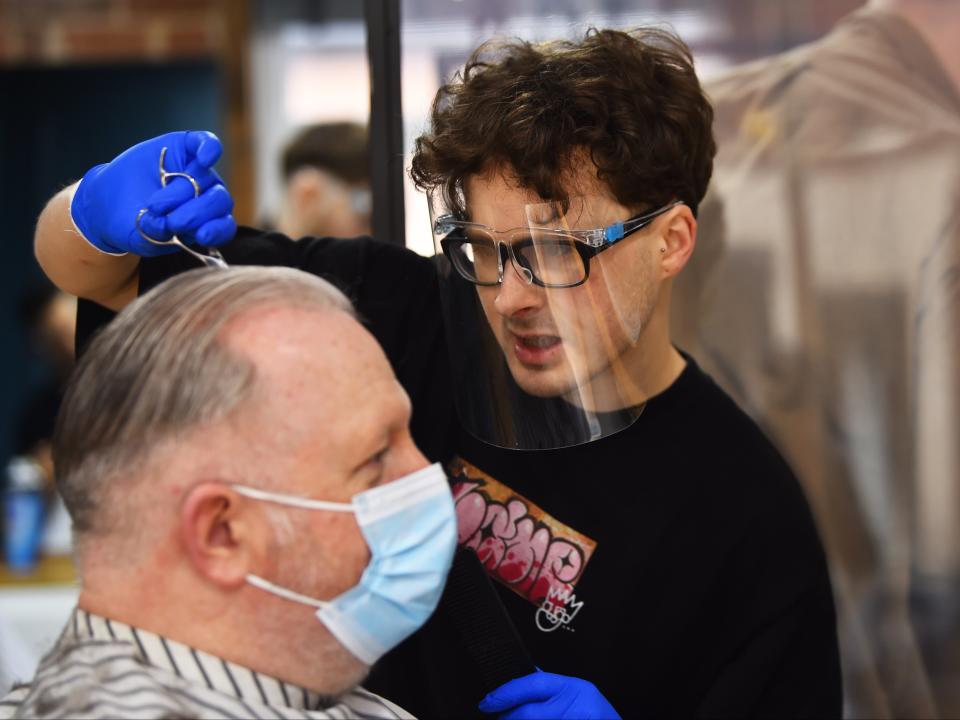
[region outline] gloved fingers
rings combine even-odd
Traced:
[[[128,234],[126,241],[126,250],[141,257],[150,257],[175,252],[179,249],[174,245],[158,245],[150,242],[140,234],[135,226]],[[151,215],[148,211],[140,219],[140,229],[151,237],[157,240],[168,240],[172,234],[166,229],[164,218]]]
[[[117,156],[109,163],[94,167],[84,175],[71,201],[70,212],[75,225],[86,240],[104,252],[132,252],[146,256],[172,252],[175,248],[154,245],[140,236],[140,230],[158,240],[167,240],[182,227],[197,231],[205,223],[218,217],[230,215],[232,204],[219,176],[212,168],[223,152],[222,144],[213,134],[203,131],[177,131],[164,134],[134,145]],[[221,189],[208,195],[207,203],[218,198],[208,209],[206,216],[190,215],[205,206],[192,206],[178,215],[179,227],[167,226],[165,216],[217,186]],[[232,234],[230,220],[207,231],[214,240]],[[139,229],[134,221],[145,207],[149,212],[141,217]],[[181,172],[190,177],[177,176]]]
[[[567,698],[558,696],[546,701],[528,703],[514,708],[500,715],[500,720],[542,720],[548,718],[552,720],[619,720],[618,715],[608,716],[602,714],[594,715],[594,707],[588,704],[578,705]]]
[[[222,154],[223,149],[220,140],[213,133],[206,131],[190,131],[185,134],[183,143],[185,154],[176,171],[186,173],[196,180],[202,192],[215,182],[221,182],[219,176],[213,171],[213,167]],[[164,168],[170,173],[175,170],[169,166]],[[186,178],[179,178],[182,182]],[[175,177],[170,181],[176,181]]]
[[[156,215],[166,215],[179,206],[196,197],[196,188],[185,178],[177,176],[170,179],[166,187],[161,187],[150,196],[147,203],[147,208]],[[188,166],[188,172],[196,181],[200,189],[201,194],[215,185],[223,185],[221,178],[215,171],[200,167],[192,170]]]
[[[510,709],[499,716],[499,720],[538,720],[546,718],[553,720],[621,720],[621,718],[605,698],[598,692],[583,695],[573,692],[560,693],[546,701],[526,703]],[[584,683],[584,685],[592,688],[592,684]]]
[[[538,671],[509,681],[490,693],[481,701],[479,708],[485,712],[499,712],[523,704],[548,700],[556,694],[564,689],[565,685],[571,679],[555,674]]]
[[[222,155],[223,148],[219,139],[213,133],[206,131],[180,131],[157,138],[154,142],[167,148],[163,161],[163,169],[169,173],[184,173],[194,179],[201,193],[217,183],[222,183],[221,178],[212,168]],[[155,194],[151,199],[150,211],[156,214],[166,214],[178,205],[196,196],[198,190],[188,179],[181,176],[168,177],[166,188],[168,192]],[[158,179],[160,180],[158,163]]]
[[[165,216],[166,229],[178,235],[183,235],[193,238],[198,230],[206,223],[219,218],[229,216],[233,208],[233,200],[223,185],[218,184],[211,187],[198,197],[184,203]]]
[[[218,174],[209,166],[197,159],[194,159],[187,163],[186,168],[183,172],[193,177],[201,188],[201,192],[214,184],[218,183],[222,184],[222,180]],[[179,178],[181,180],[192,186],[186,178]],[[178,178],[171,178],[172,182]]]
[[[154,215],[148,211],[139,217],[139,228],[144,233],[157,240],[167,240],[172,236],[173,232],[167,229],[165,218],[161,216]],[[139,238],[142,237],[135,227],[132,234]]]
[[[549,718],[555,720],[561,716],[557,715],[555,711],[551,710],[548,703],[543,702],[541,703],[530,703],[521,705],[513,708],[503,713],[499,716],[499,720],[542,720]]]
[[[167,148],[164,158],[164,169],[168,172],[187,172],[191,174],[195,171],[211,169],[221,155],[223,150],[221,142],[217,136],[208,131],[176,131],[159,137],[151,141],[158,152],[162,151],[163,146]]]
[[[236,223],[232,215],[228,215],[224,217],[220,217],[203,224],[196,233],[194,237],[197,244],[208,247],[218,247],[224,245],[234,238],[237,228]]]
[[[212,168],[222,155],[223,148],[220,140],[214,133],[207,131],[188,131],[184,139],[184,144],[188,154],[193,156],[198,166],[207,169]]]

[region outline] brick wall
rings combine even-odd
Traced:
[[[230,2],[242,5],[244,0],[0,0],[0,65],[116,62],[149,60],[158,61],[220,57],[227,53]]]

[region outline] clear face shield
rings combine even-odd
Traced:
[[[556,201],[509,205],[500,198],[488,204],[462,203],[467,211],[455,211],[436,190],[429,198],[435,248],[440,259],[440,284],[458,412],[467,431],[487,443],[510,449],[550,449],[587,443],[623,430],[638,419],[646,396],[643,373],[643,335],[658,300],[653,241],[657,219],[679,202],[632,217],[612,199],[600,196],[572,197],[566,205]]]

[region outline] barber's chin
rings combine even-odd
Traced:
[[[565,396],[574,388],[576,384],[569,369],[564,362],[549,366],[527,366],[520,363],[510,363],[510,368],[516,383],[523,391],[532,396],[542,398]]]

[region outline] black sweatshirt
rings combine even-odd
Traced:
[[[416,442],[430,459],[445,462],[453,480],[462,545],[476,551],[535,664],[544,670],[593,681],[623,717],[841,717],[842,703],[835,611],[824,553],[808,505],[792,472],[758,427],[687,355],[687,368],[668,390],[650,400],[634,425],[614,435],[577,447],[546,451],[505,451],[476,440],[459,427],[453,403],[435,271],[431,261],[399,247],[370,240],[309,239],[297,241],[243,227],[223,253],[230,264],[284,265],[299,268],[332,281],[353,300],[363,321],[380,342],[413,403],[412,431]],[[459,624],[449,603],[443,603],[425,627],[379,662],[365,685],[423,718],[479,715],[475,705],[488,689],[458,637]],[[197,266],[188,255],[180,253],[142,262],[141,293],[174,273]],[[80,303],[78,348],[110,315],[92,303]]]

